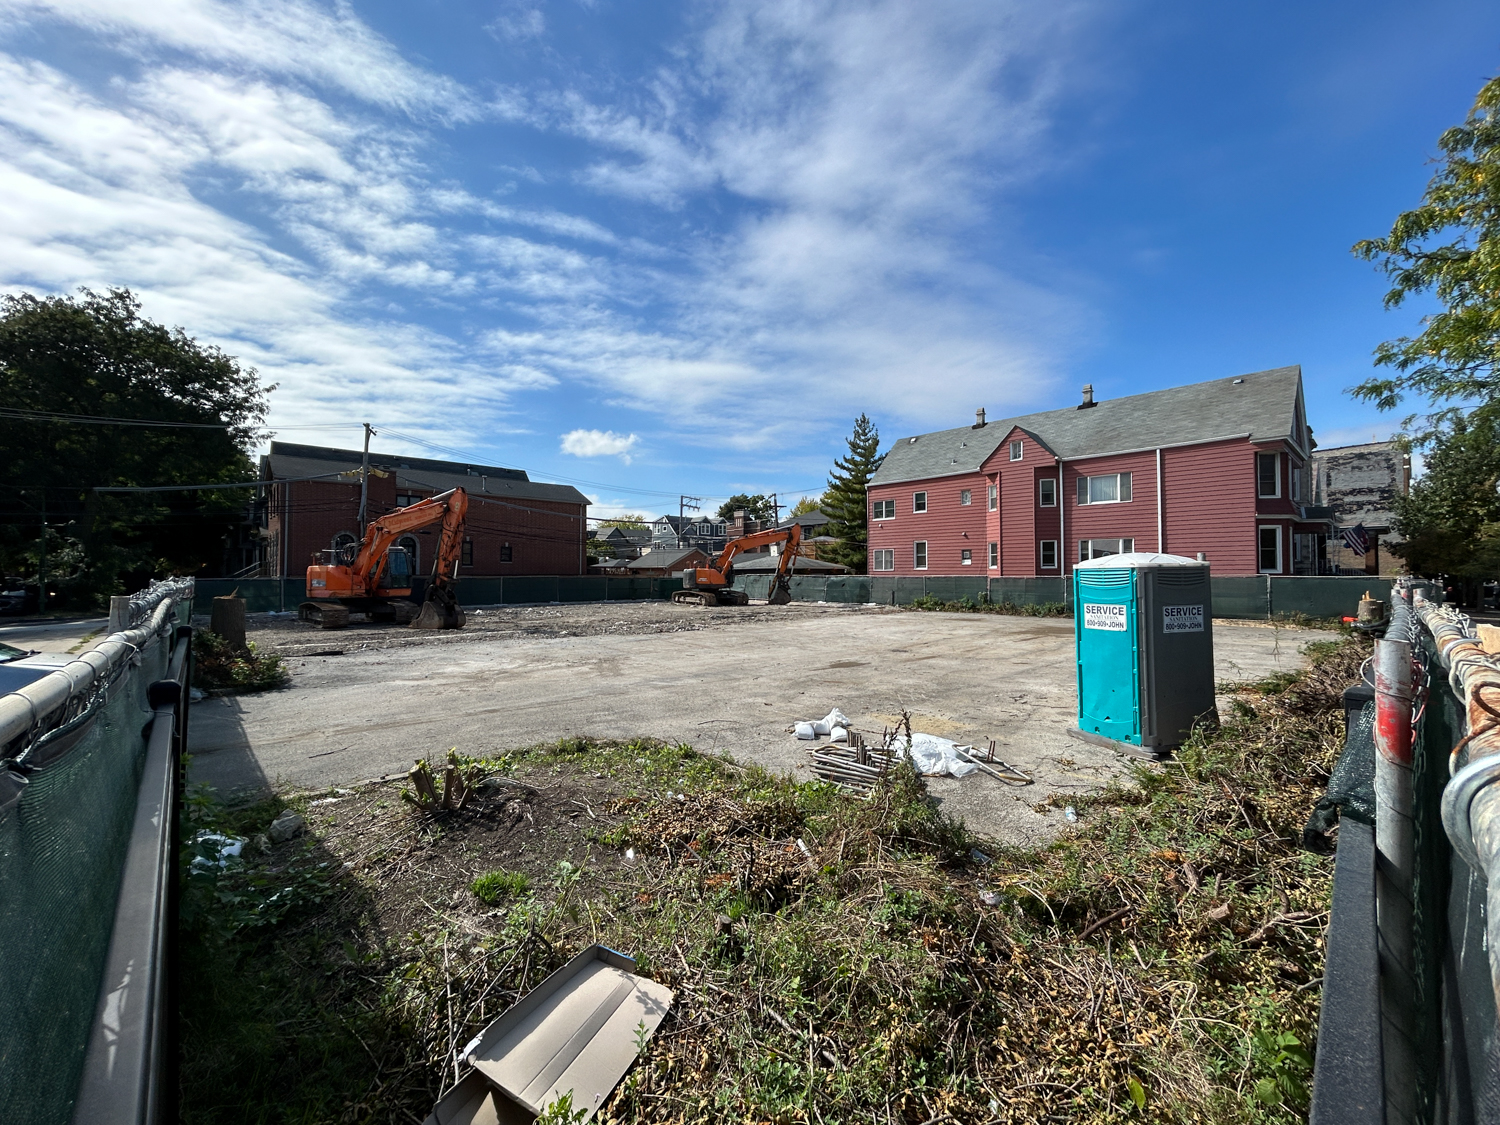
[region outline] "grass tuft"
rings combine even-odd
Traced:
[[[525,872],[500,870],[494,870],[483,873],[470,883],[470,892],[482,902],[492,906],[507,898],[516,898],[525,894],[530,888],[530,878]]]

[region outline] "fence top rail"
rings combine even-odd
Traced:
[[[149,616],[129,629],[112,634],[71,662],[26,686],[0,697],[0,752],[12,756],[15,751],[7,752],[12,743],[43,732],[49,719],[75,697],[94,689],[95,685],[109,680],[115,671],[132,658],[155,637],[168,629],[176,604],[193,596],[193,579],[184,579],[171,582],[154,583],[138,603]],[[132,614],[137,603],[132,599]]]

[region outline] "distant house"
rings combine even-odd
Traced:
[[[1329,539],[1329,559],[1338,568],[1374,574],[1393,574],[1399,570],[1399,559],[1380,548],[1399,538],[1393,530],[1394,498],[1408,494],[1411,475],[1410,456],[1390,441],[1321,449],[1313,453],[1313,502],[1331,509],[1339,532]],[[1344,529],[1363,527],[1369,544],[1362,557],[1343,540]]]
[[[616,526],[599,529],[595,538],[608,546],[613,558],[628,560],[640,557],[643,550],[649,550],[653,542],[653,533],[649,527],[627,528]]]
[[[823,532],[832,520],[820,510],[816,508],[808,512],[789,518],[780,525],[785,528],[795,524],[802,528],[802,536],[800,550],[804,557],[816,559],[821,557],[833,546],[842,541]]]
[[[715,553],[722,549],[726,540],[726,525],[724,521],[709,516],[697,517],[662,515],[651,523],[652,541],[652,550],[698,547],[709,553]]]
[[[736,558],[732,568],[736,574],[758,574],[774,572],[779,567],[780,560],[779,553],[774,555],[742,555]],[[790,565],[790,572],[797,574],[842,574],[850,572],[850,567],[799,554]]]
[[[617,568],[611,568],[607,573],[638,577],[672,577],[687,569],[705,566],[710,557],[698,547],[684,549],[670,550],[654,550]]]
[[[1335,529],[1331,511],[1314,504],[1311,481],[1312,436],[1306,420],[1300,367],[1292,366],[1095,403],[1090,386],[1077,406],[989,423],[980,409],[972,426],[898,438],[869,484],[869,565],[871,574],[1067,576],[1077,561],[1133,551],[1205,555],[1217,575],[1309,575],[1329,572],[1326,547]]]

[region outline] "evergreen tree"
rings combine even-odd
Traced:
[[[823,533],[841,540],[826,553],[830,560],[848,566],[856,573],[865,573],[867,568],[868,522],[867,488],[870,479],[880,464],[878,432],[866,415],[861,414],[848,441],[848,455],[837,460],[829,478],[828,488],[822,499],[822,511],[831,520]]]
[[[735,494],[723,503],[716,512],[716,518],[727,521],[733,518],[736,511],[742,509],[746,511],[749,518],[756,520],[772,520],[776,518],[776,510],[771,496],[764,494]]]

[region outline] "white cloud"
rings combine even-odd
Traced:
[[[565,453],[579,457],[619,456],[628,465],[631,460],[631,452],[637,447],[639,439],[636,434],[623,435],[594,429],[576,429],[562,436],[560,448]]]

